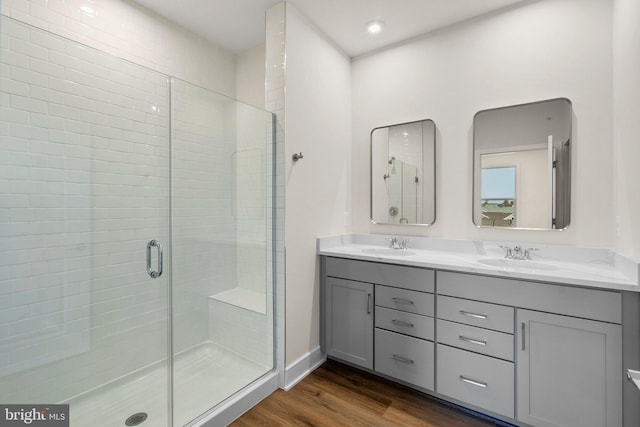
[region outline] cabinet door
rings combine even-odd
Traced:
[[[538,427],[620,427],[622,423],[622,383],[621,326],[613,324],[519,309],[517,315],[517,420]]]
[[[326,282],[326,334],[327,354],[347,362],[373,370],[373,335],[374,331],[373,314],[373,288],[372,284],[327,277]]]

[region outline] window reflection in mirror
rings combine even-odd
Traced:
[[[377,128],[371,132],[371,218],[374,223],[390,224],[431,225],[435,220],[435,124],[431,120],[419,121]]]
[[[481,155],[482,170],[481,173],[482,225],[489,226],[517,227],[516,188],[516,166],[496,167],[492,166],[492,160],[497,155]]]
[[[572,113],[570,101],[565,98],[482,111],[476,114],[474,121],[474,194],[473,215],[474,223],[479,226],[531,229],[564,229],[569,225],[571,200],[570,196],[571,128]]]

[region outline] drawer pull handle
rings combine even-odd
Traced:
[[[409,300],[401,298],[396,297],[392,297],[392,301],[396,303],[409,305],[413,305],[415,303],[411,300]]]
[[[483,388],[487,388],[488,384],[489,383],[477,381],[467,378],[462,375],[460,375],[459,379],[464,382],[475,386]]]
[[[487,342],[482,340],[478,340],[476,339],[470,338],[460,335],[459,338],[459,340],[469,343],[481,346],[486,346],[487,344]]]
[[[459,310],[459,313],[465,316],[471,317],[479,319],[486,319],[489,317],[485,314],[479,314],[466,311],[462,310]]]
[[[393,354],[391,358],[394,360],[404,363],[408,364],[412,364],[415,362],[411,359],[406,358]]]
[[[404,321],[402,320],[394,319],[393,318],[392,323],[398,326],[409,327],[414,327],[414,324],[409,322]]]

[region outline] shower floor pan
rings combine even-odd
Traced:
[[[236,354],[210,343],[204,343],[177,355],[174,359],[174,426],[184,426],[192,420],[207,411],[267,372],[269,369],[242,358]],[[159,363],[135,374],[118,380],[69,400],[71,427],[123,427],[128,418],[135,414],[146,413],[148,417],[138,426],[145,427],[167,426],[167,372],[165,363]]]

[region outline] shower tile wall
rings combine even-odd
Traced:
[[[172,139],[173,253],[174,351],[180,351],[209,339],[209,296],[236,286],[236,224],[233,216],[232,181],[232,159],[236,149],[236,113],[234,101],[185,82],[174,80],[172,86]]]
[[[166,279],[150,280],[145,269],[145,244],[151,237],[167,242],[168,218],[168,87],[167,77],[2,17],[0,79],[0,272],[0,402],[57,402],[163,358],[166,353]]]
[[[270,209],[271,181],[268,171],[272,162],[266,150],[272,131],[271,115],[254,107],[248,106],[182,81],[174,80],[172,84],[172,144],[173,256],[174,350],[179,351],[209,341],[264,366],[271,366],[273,342],[272,329],[273,317],[270,254],[271,213]],[[254,308],[247,305],[247,293],[235,293],[241,297],[231,301],[218,295],[236,287],[262,300],[262,308],[247,314]],[[259,344],[248,346],[247,335],[251,331],[259,332]]]
[[[266,289],[271,288],[272,273],[270,256],[271,252],[271,237],[272,203],[271,199],[272,179],[272,146],[264,142],[273,140],[272,116],[259,109],[238,103],[237,111],[237,137],[235,151],[232,157],[233,179],[232,191],[233,197],[233,214],[237,228],[237,273],[236,280],[237,286],[254,292],[264,294]]]
[[[275,294],[276,306],[282,308],[276,312],[275,322],[276,334],[279,342],[284,342],[285,338],[285,212],[285,191],[286,187],[285,176],[285,82],[286,60],[285,41],[286,25],[285,12],[286,5],[284,1],[268,9],[266,13],[266,44],[265,105],[267,110],[272,112],[276,115],[275,130],[275,166],[274,183],[275,195],[274,199],[275,207],[274,245],[275,253],[268,252],[275,259],[273,263],[275,282]],[[275,360],[277,369],[280,374],[280,385],[285,386],[285,357],[284,344],[276,348]]]
[[[144,9],[129,1],[121,0],[1,0],[0,5],[0,13],[37,27],[155,70],[188,81],[229,96],[235,95],[235,56],[219,47],[155,14]]]

